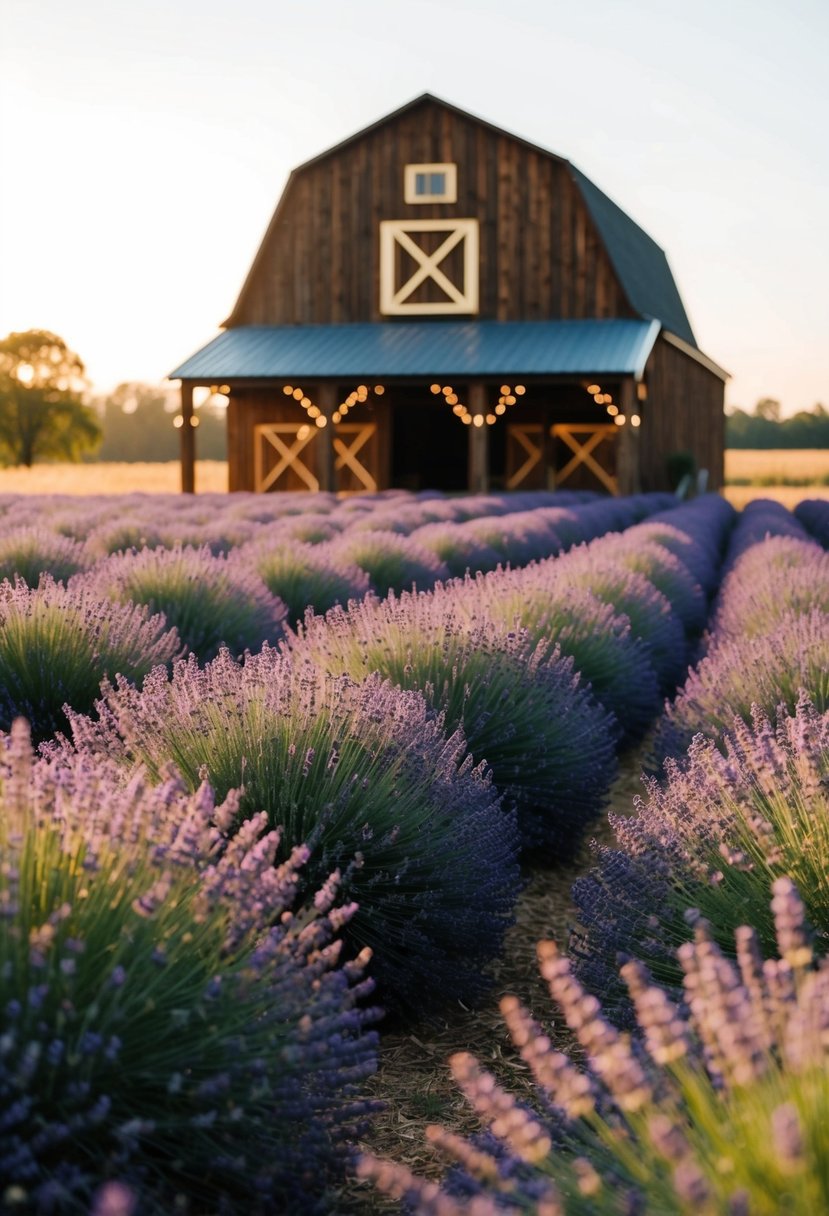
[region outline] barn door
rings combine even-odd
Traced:
[[[376,492],[378,488],[378,427],[376,422],[360,423],[338,423],[335,428],[333,441],[337,490],[341,492]]]
[[[616,425],[556,424],[549,429],[553,441],[554,479],[556,488],[575,482],[579,488],[602,488],[613,494],[618,494],[618,484],[615,472],[615,442],[618,434]],[[509,423],[507,427],[506,486],[507,490],[546,488],[546,470],[544,466],[544,441],[543,426],[539,423]]]
[[[587,479],[579,475],[579,481],[595,479],[605,489],[612,494],[618,494],[618,483],[615,474],[615,442],[618,432],[615,425],[599,424],[592,425],[556,424],[551,429],[555,443],[557,468],[555,480],[557,489],[578,474],[588,473]],[[566,461],[563,465],[558,464],[560,448]],[[600,455],[596,452],[601,446],[602,450]]]
[[[254,426],[254,488],[256,492],[303,489],[316,493],[319,489],[319,482],[309,466],[309,462],[313,466],[313,449],[309,447],[318,434],[317,429],[303,422],[292,422],[259,424]]]

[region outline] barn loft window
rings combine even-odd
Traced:
[[[410,164],[405,166],[404,175],[404,197],[406,203],[419,204],[440,202],[453,203],[457,201],[457,165],[448,163],[430,163],[426,164]]]

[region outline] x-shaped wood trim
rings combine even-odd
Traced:
[[[439,268],[439,263],[458,245],[465,235],[462,229],[457,229],[449,234],[443,242],[432,254],[428,254],[414,242],[406,232],[401,230],[396,235],[397,243],[411,255],[418,267],[406,283],[399,288],[392,299],[395,304],[404,303],[428,277],[433,279],[456,304],[463,304],[464,295]]]
[[[478,312],[478,220],[473,218],[446,220],[385,220],[380,222],[380,311],[385,315],[472,313]],[[461,242],[463,246],[463,286],[453,283],[440,265]],[[430,302],[412,302],[412,296],[427,279],[433,282],[447,295],[445,300]],[[399,286],[396,282],[398,246],[414,260],[417,266],[406,282]],[[424,232],[443,233],[447,234],[436,250],[431,254],[417,244],[412,235]]]
[[[306,423],[270,423],[254,425],[254,489],[258,492],[266,491],[289,469],[295,473],[311,492],[319,491],[319,481],[299,457],[299,453],[311,443],[317,433],[316,428]],[[266,444],[271,446],[281,457],[268,473],[264,474],[264,452]],[[281,439],[282,434],[293,437],[294,441],[290,447]],[[302,431],[307,432],[300,438]]]
[[[584,463],[611,494],[618,494],[618,480],[611,475],[593,458],[592,453],[604,439],[615,436],[617,429],[615,425],[579,426],[564,424],[557,424],[552,427],[553,438],[561,439],[574,454],[568,462],[556,475],[556,485],[559,486],[566,481],[580,464]],[[583,442],[576,438],[576,434],[585,434],[589,437]]]
[[[508,479],[505,486],[509,491],[517,488],[542,459],[543,449],[543,442],[534,442],[535,437],[541,441],[542,433],[542,427],[538,424],[513,424],[508,427],[508,436],[517,440],[527,453],[527,457],[524,462]]]
[[[351,424],[339,423],[334,433],[333,446],[338,458],[335,461],[335,470],[338,471],[346,467],[350,469],[367,492],[376,492],[378,487],[375,479],[366,467],[357,459],[357,455],[367,442],[377,434],[377,423]],[[354,435],[353,441],[347,445],[340,436],[344,434]]]

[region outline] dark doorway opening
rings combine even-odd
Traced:
[[[391,487],[415,491],[429,489],[458,492],[468,490],[468,462],[469,428],[462,423],[442,396],[431,395],[427,386],[410,389],[403,387],[393,389],[391,435]]]

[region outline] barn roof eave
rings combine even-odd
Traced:
[[[332,325],[240,326],[224,331],[171,372],[168,378],[216,384],[236,379],[315,380],[373,377],[390,379],[453,376],[465,378],[586,376],[641,377],[661,328],[657,320],[623,319],[500,322],[469,319],[453,321],[366,322]]]

